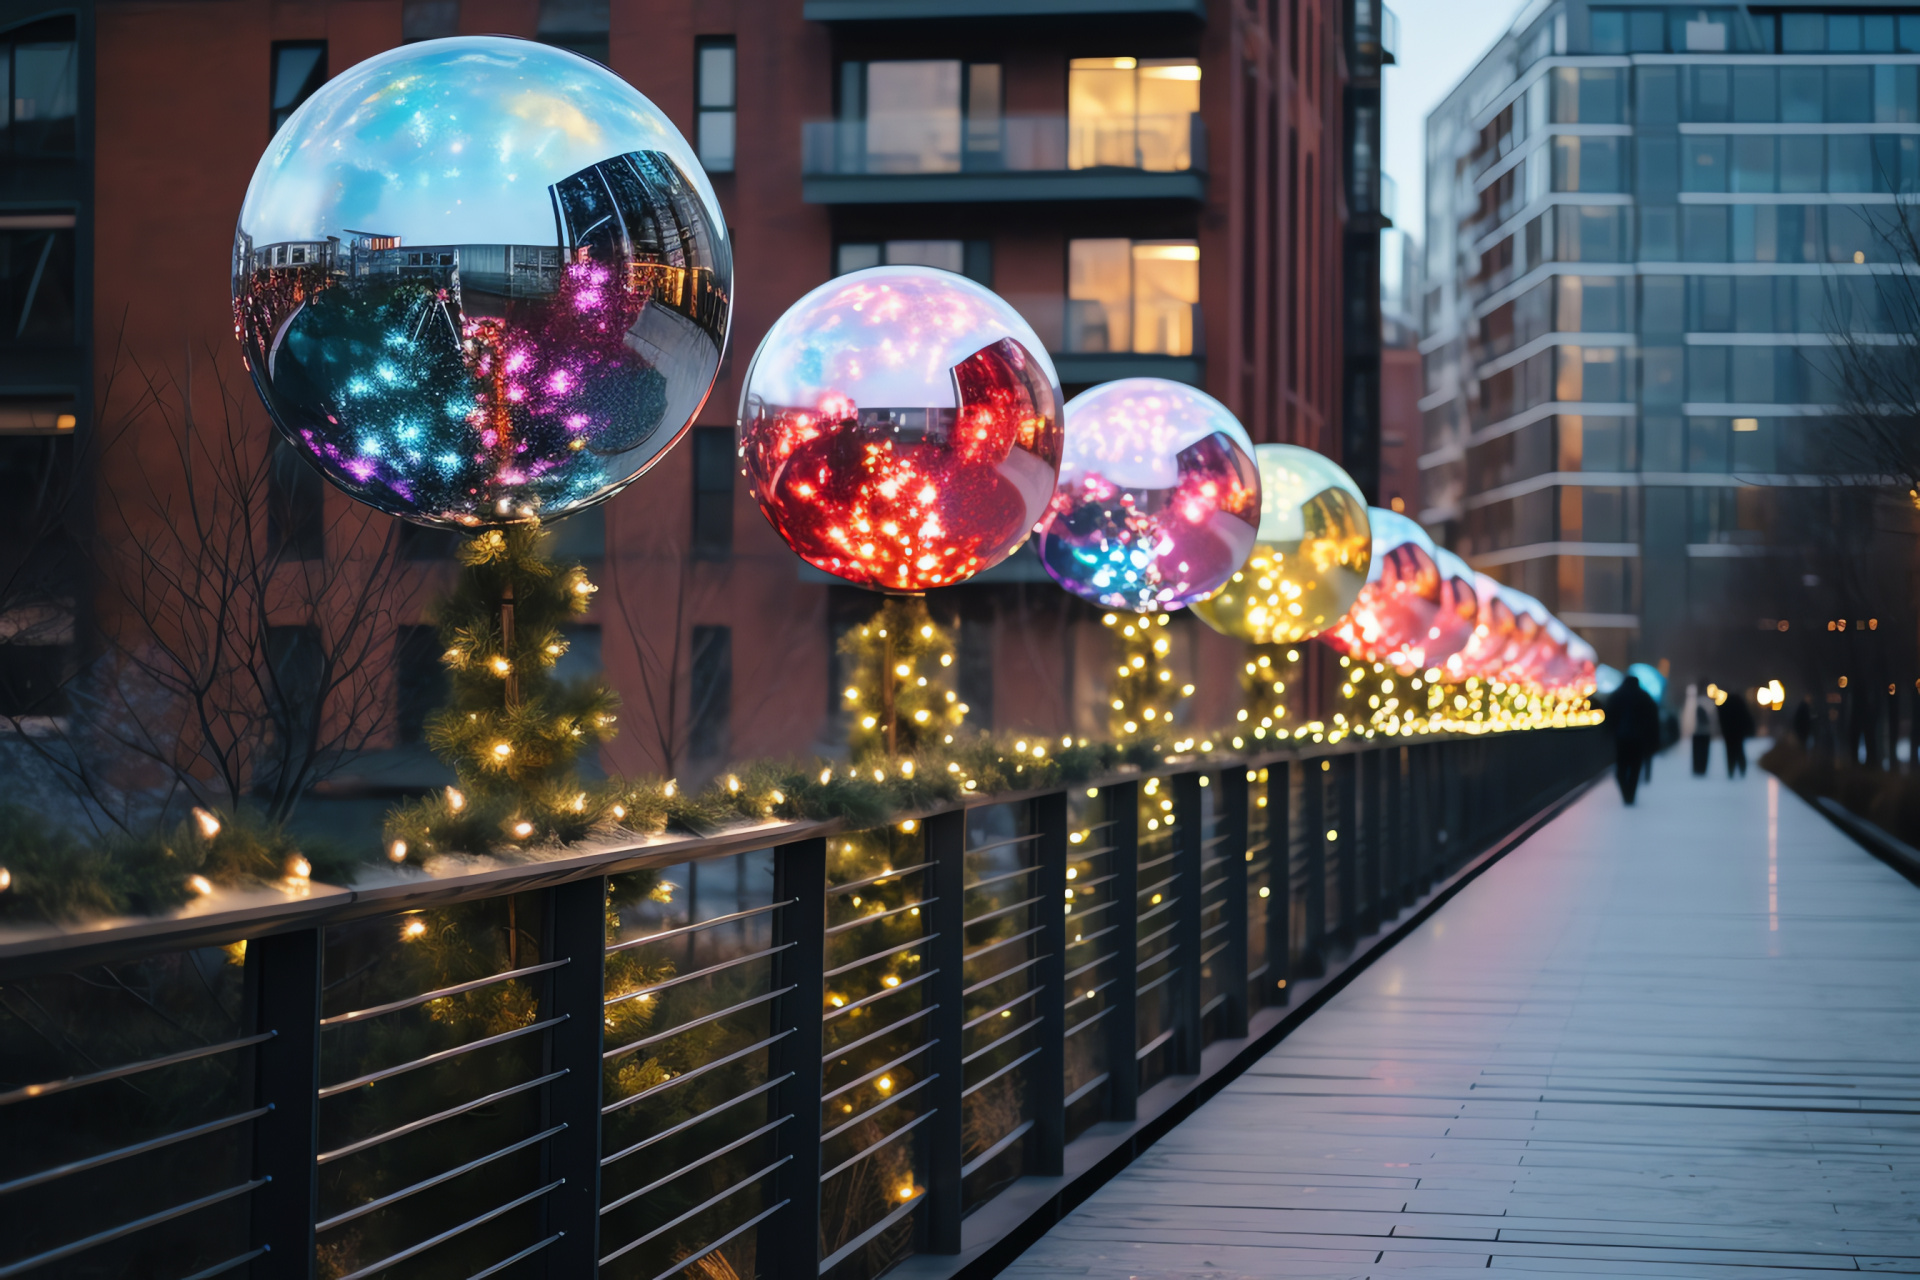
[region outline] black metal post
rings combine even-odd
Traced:
[[[1306,774],[1302,780],[1302,842],[1305,855],[1304,923],[1299,974],[1304,977],[1319,976],[1325,972],[1324,949],[1327,925],[1327,852],[1326,797],[1332,766],[1331,758],[1319,758],[1301,762]]]
[[[773,1176],[773,1203],[786,1203],[760,1226],[757,1252],[762,1273],[777,1280],[817,1280],[821,1229],[820,1155],[825,949],[826,840],[813,838],[778,846],[774,853],[774,901],[790,903],[775,912],[775,943],[789,946],[774,959],[774,989],[791,988],[775,1002],[774,1027],[793,1030],[771,1048],[770,1078],[785,1080],[773,1092],[772,1112],[789,1117],[773,1134],[773,1158],[790,1157]]]
[[[1291,809],[1293,763],[1281,761],[1268,766],[1267,797],[1267,832],[1270,866],[1270,897],[1267,916],[1267,952],[1269,969],[1265,977],[1265,1002],[1284,1005],[1290,1001],[1292,926],[1293,839],[1294,831]]]
[[[938,972],[931,979],[928,1000],[934,1005],[930,1033],[937,1042],[931,1054],[938,1074],[931,1087],[933,1114],[927,1123],[927,1186],[924,1217],[927,1253],[957,1254],[962,1246],[964,1135],[964,1077],[965,845],[966,811],[952,810],[927,819],[927,857],[933,864],[928,877],[931,898],[928,948]]]
[[[1041,1176],[1061,1176],[1064,1171],[1065,1123],[1065,960],[1068,943],[1065,898],[1068,845],[1068,797],[1064,791],[1036,797],[1033,806],[1037,867],[1035,896],[1039,897],[1040,934],[1035,979],[1040,1053],[1035,1060],[1031,1099],[1034,1121],[1030,1171]]]
[[[1202,790],[1198,773],[1180,773],[1169,780],[1179,819],[1174,847],[1178,900],[1173,906],[1180,972],[1170,985],[1174,988],[1173,1023],[1177,1031],[1172,1039],[1169,1059],[1171,1074],[1194,1074],[1199,1071],[1202,1040],[1202,985],[1203,855],[1205,833]]]
[[[1105,1017],[1109,1074],[1108,1089],[1112,1120],[1136,1120],[1140,1078],[1135,1055],[1138,1047],[1138,1012],[1136,995],[1138,951],[1138,782],[1124,782],[1103,788],[1103,807],[1111,823],[1111,860],[1115,899],[1114,988],[1112,1012]]]
[[[1219,985],[1225,997],[1218,1023],[1222,1038],[1245,1038],[1249,1014],[1246,977],[1249,966],[1249,918],[1248,867],[1250,770],[1237,765],[1223,769],[1218,776],[1216,800],[1218,845],[1221,873],[1226,882],[1222,893],[1224,928],[1219,936],[1221,949],[1210,963],[1224,976]]]
[[[252,1263],[249,1274],[273,1280],[305,1280],[313,1275],[316,1260],[314,1225],[318,1217],[318,1104],[323,953],[322,930],[318,927],[249,940],[245,959],[251,1033],[274,1033],[254,1049],[255,1105],[273,1108],[254,1123],[253,1176],[270,1179],[252,1195],[251,1244],[269,1251]]]
[[[1337,933],[1341,943],[1350,945],[1356,937],[1360,921],[1360,854],[1357,828],[1357,757],[1351,752],[1335,757],[1333,775],[1335,790],[1335,816],[1328,829],[1336,833],[1328,838],[1333,847],[1332,856],[1336,859],[1339,903]]]
[[[605,1011],[606,878],[593,877],[556,886],[548,895],[548,917],[544,940],[545,959],[567,961],[547,974],[548,1016],[565,1018],[549,1032],[547,1071],[566,1070],[566,1074],[547,1087],[547,1123],[567,1126],[547,1142],[548,1179],[566,1179],[546,1200],[549,1229],[562,1235],[546,1252],[548,1275],[558,1278],[593,1273],[599,1257],[601,1121]]]

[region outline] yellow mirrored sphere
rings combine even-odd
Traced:
[[[1256,643],[1293,643],[1313,637],[1345,616],[1367,579],[1373,543],[1365,499],[1355,483],[1338,465],[1310,449],[1286,444],[1260,444],[1254,448],[1262,486],[1261,517],[1254,547],[1245,563],[1220,590],[1190,606],[1206,623],[1223,634]]]

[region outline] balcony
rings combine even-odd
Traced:
[[[955,111],[878,116],[860,121],[814,121],[803,124],[803,197],[813,204],[885,204],[1121,200],[1203,201],[1205,197],[1206,132],[1199,114],[1082,119],[1065,116],[1011,116],[987,121],[965,120]]]
[[[832,22],[893,21],[1041,17],[1173,17],[1205,22],[1206,0],[805,0],[803,12],[807,21]]]

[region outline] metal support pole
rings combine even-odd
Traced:
[[[1248,867],[1250,770],[1234,765],[1221,771],[1216,786],[1217,833],[1221,872],[1226,881],[1222,893],[1224,929],[1220,935],[1222,949],[1211,962],[1214,971],[1224,976],[1219,986],[1225,998],[1217,1021],[1222,1038],[1246,1037],[1249,1012],[1245,977],[1249,967],[1249,918]]]
[[[776,1002],[773,1026],[793,1031],[770,1049],[770,1078],[784,1081],[773,1092],[772,1114],[790,1117],[772,1134],[772,1159],[789,1158],[773,1175],[773,1203],[783,1205],[760,1226],[757,1253],[763,1273],[777,1280],[817,1280],[821,1229],[820,1141],[824,1051],[822,1019],[825,997],[826,840],[815,837],[778,846],[774,852],[774,901],[789,903],[774,913],[774,941],[788,947],[774,958],[773,989],[791,988]]]
[[[1330,758],[1304,760],[1300,766],[1306,771],[1302,781],[1302,842],[1306,857],[1304,900],[1305,921],[1298,975],[1305,977],[1319,976],[1325,972],[1324,949],[1327,924],[1327,822],[1326,798],[1332,766]]]
[[[929,931],[936,935],[927,943],[937,971],[930,984],[929,1001],[935,1005],[929,1032],[937,1042],[931,1055],[938,1074],[931,1087],[933,1114],[927,1124],[927,1191],[925,1201],[926,1252],[940,1254],[958,1254],[962,1245],[964,1136],[964,1077],[965,845],[966,811],[952,810],[927,819],[927,857],[933,864],[929,872]]]
[[[1058,1177],[1064,1173],[1065,1120],[1065,961],[1067,946],[1067,917],[1065,912],[1066,866],[1068,851],[1068,799],[1065,792],[1053,792],[1033,800],[1037,870],[1035,877],[1040,927],[1035,983],[1040,1051],[1035,1061],[1031,1100],[1034,1119],[1031,1171],[1041,1176]]]
[[[567,1126],[547,1143],[548,1180],[562,1178],[566,1181],[545,1199],[549,1229],[562,1235],[546,1252],[548,1275],[558,1277],[593,1273],[599,1258],[601,1126],[605,1008],[604,960],[607,937],[607,880],[593,877],[556,886],[548,895],[543,958],[567,962],[547,974],[547,1016],[565,1018],[549,1032],[547,1070],[567,1073],[547,1087],[547,1124]]]
[[[1333,855],[1337,860],[1339,899],[1337,934],[1343,944],[1351,944],[1356,937],[1360,920],[1361,862],[1357,829],[1357,785],[1358,757],[1348,752],[1336,758],[1333,773],[1335,789],[1335,816],[1329,827],[1338,834],[1329,841],[1334,846]]]
[[[1111,1013],[1105,1017],[1109,1071],[1108,1091],[1111,1104],[1111,1119],[1132,1121],[1138,1117],[1139,1073],[1135,1054],[1138,1047],[1137,971],[1138,949],[1138,782],[1123,782],[1102,789],[1103,808],[1111,823],[1111,835],[1115,938],[1112,963],[1116,986]]]
[[[1270,866],[1270,898],[1267,916],[1267,943],[1268,969],[1265,979],[1265,1003],[1286,1004],[1290,999],[1293,891],[1293,845],[1294,825],[1290,811],[1292,794],[1291,777],[1295,764],[1282,761],[1269,766],[1267,788],[1267,832]]]
[[[1205,833],[1202,790],[1198,773],[1180,773],[1170,780],[1179,821],[1176,832],[1174,866],[1179,877],[1174,909],[1180,971],[1174,980],[1173,1021],[1176,1029],[1169,1056],[1170,1074],[1195,1074],[1199,1071],[1202,1042],[1202,984],[1203,850]]]
[[[254,1123],[253,1176],[270,1179],[252,1194],[251,1244],[270,1250],[252,1263],[251,1275],[280,1280],[307,1280],[315,1266],[315,1223],[318,1216],[318,1107],[321,998],[323,965],[322,930],[318,927],[248,941],[245,962],[251,1033],[274,1033],[252,1051],[255,1074],[255,1105],[273,1108]]]

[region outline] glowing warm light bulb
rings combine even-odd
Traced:
[[[524,839],[530,836],[534,830],[533,824],[529,821],[522,820],[513,824],[512,829],[513,834],[518,838]]]
[[[448,807],[453,812],[458,813],[464,809],[466,802],[463,792],[449,785],[445,790],[445,796]]]
[[[192,814],[199,831],[203,838],[210,839],[218,835],[222,828],[222,824],[214,814],[207,810],[197,806],[192,809]]]
[[[388,858],[395,863],[405,862],[408,852],[408,846],[405,840],[394,840],[388,848]]]
[[[192,875],[187,878],[187,885],[197,894],[204,896],[210,895],[213,891],[213,885],[206,877],[199,875]]]

